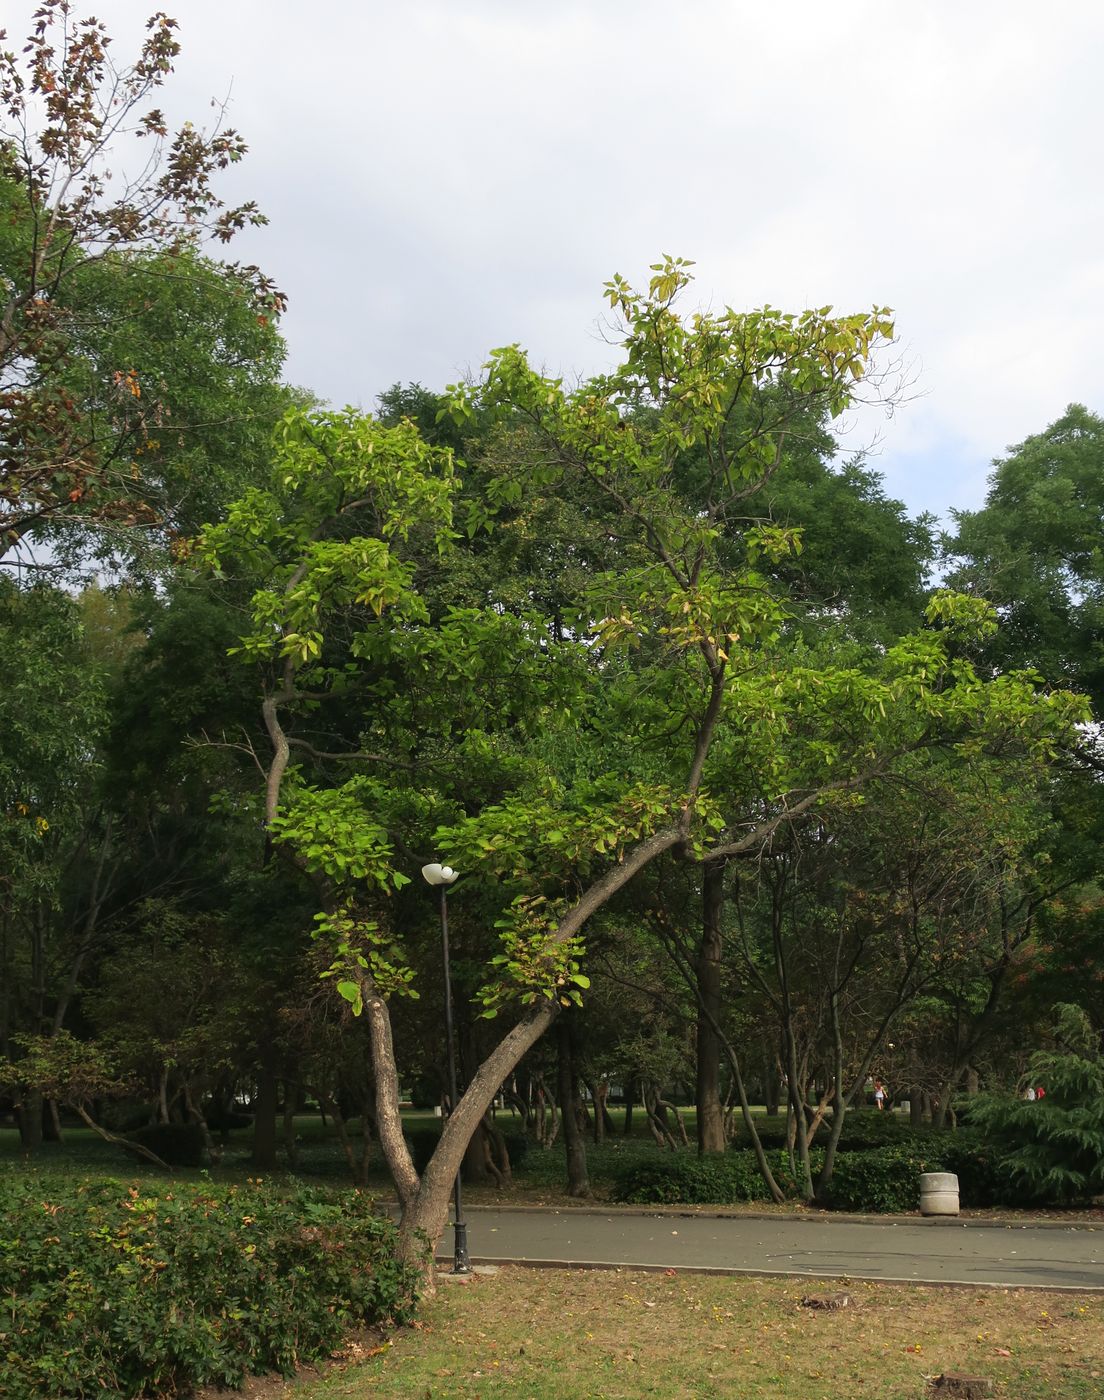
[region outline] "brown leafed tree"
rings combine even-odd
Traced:
[[[73,386],[74,331],[82,315],[82,270],[135,252],[191,250],[208,238],[227,243],[243,227],[266,222],[253,202],[229,206],[215,190],[215,176],[246,153],[240,133],[220,125],[207,132],[189,122],[173,133],[154,100],[180,53],[176,21],[160,11],[149,19],[139,52],[131,64],[116,63],[106,27],[94,17],[78,19],[70,0],[46,0],[33,15],[33,28],[21,52],[0,51],[0,561],[28,538],[67,518],[132,525],[155,516],[129,449],[146,434],[143,386],[132,365],[116,365],[93,404]],[[284,298],[256,267],[229,268],[264,316],[282,309]]]

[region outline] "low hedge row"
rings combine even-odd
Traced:
[[[840,1141],[842,1149],[859,1150],[930,1138],[931,1128],[913,1128],[906,1117],[899,1114],[861,1109],[849,1111],[845,1119]],[[761,1142],[767,1148],[785,1147],[787,1139],[787,1121],[784,1114],[774,1118],[756,1117],[756,1129]],[[749,1146],[749,1140],[742,1122],[738,1121],[735,1143],[740,1147]],[[831,1119],[822,1122],[816,1141],[822,1145],[830,1134]]]
[[[0,1393],[8,1400],[186,1395],[198,1385],[239,1386],[247,1375],[274,1370],[287,1374],[300,1362],[328,1355],[350,1325],[407,1320],[414,1301],[415,1277],[396,1259],[394,1226],[374,1214],[363,1198],[347,1193],[331,1199],[304,1188],[276,1191],[261,1183],[237,1186],[175,1184],[154,1191],[112,1180],[70,1181],[14,1177],[0,1180]]]
[[[649,1159],[633,1161],[618,1173],[614,1189],[614,1200],[637,1204],[733,1204],[771,1199],[751,1150],[735,1150],[721,1155],[700,1157],[693,1153],[657,1154]],[[767,1153],[771,1170],[782,1189],[791,1192],[795,1186],[787,1154],[782,1150]],[[819,1169],[824,1153],[815,1148],[812,1155],[815,1167]]]
[[[420,1174],[428,1164],[440,1140],[440,1129],[433,1127],[409,1128],[404,1134],[416,1169]],[[505,1144],[509,1157],[512,1170],[519,1168],[524,1160],[531,1145],[531,1139],[519,1130],[511,1130],[503,1134]]]
[[[980,1136],[963,1130],[952,1135],[922,1134],[899,1144],[863,1150],[839,1151],[823,1204],[843,1211],[901,1213],[917,1210],[919,1199],[919,1175],[931,1171],[954,1171],[959,1177],[961,1204],[969,1209],[1008,1203],[1008,1186]],[[640,1204],[732,1204],[770,1199],[752,1151],[736,1149],[720,1156],[700,1157],[691,1152],[658,1155],[647,1161],[634,1161],[618,1174],[613,1195],[619,1201]],[[771,1168],[783,1190],[792,1191],[795,1185],[786,1152],[775,1150],[767,1153]],[[815,1175],[823,1163],[823,1149],[813,1148],[811,1155]]]

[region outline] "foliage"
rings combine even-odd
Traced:
[[[881,1147],[903,1142],[914,1144],[932,1137],[929,1129],[913,1129],[906,1119],[895,1113],[858,1111],[848,1113],[840,1140],[841,1150],[856,1151]],[[767,1147],[781,1147],[786,1145],[788,1128],[784,1116],[774,1119],[756,1118],[756,1129],[761,1142]],[[816,1141],[821,1143],[828,1134],[830,1118],[820,1124]],[[736,1147],[743,1147],[746,1142],[746,1130],[741,1123],[736,1133]]]
[[[831,1182],[825,1191],[825,1203],[838,1210],[875,1213],[882,1212],[899,1213],[914,1212],[919,1206],[919,1174],[943,1169],[938,1143],[934,1141],[926,1152],[911,1144],[888,1146],[861,1152],[842,1152],[838,1154]]]
[[[124,272],[136,249],[185,257],[205,235],[226,242],[243,226],[265,222],[253,203],[228,207],[213,188],[216,174],[241,159],[247,147],[233,128],[205,131],[188,121],[171,135],[164,114],[152,103],[179,53],[175,21],[162,12],[151,17],[140,51],[131,65],[116,66],[105,27],[93,17],[79,22],[69,0],[46,0],[35,13],[35,24],[21,53],[0,52],[0,497],[0,555],[17,546],[26,533],[70,520],[128,525],[157,518],[129,448],[153,442],[156,414],[142,411],[143,392],[159,385],[139,375],[131,359],[112,360],[110,318],[90,363],[99,362],[92,386],[71,373],[106,306],[95,280],[81,288],[98,263]],[[280,310],[284,298],[255,268],[224,270],[253,316]],[[146,158],[132,180],[110,170],[130,142],[142,144]]]
[[[637,1204],[732,1204],[751,1201],[765,1201],[771,1199],[752,1151],[735,1151],[722,1155],[699,1156],[683,1151],[631,1162],[617,1177],[614,1189],[615,1200]],[[771,1166],[776,1179],[784,1186],[793,1184],[787,1155],[782,1151],[772,1154]]]
[[[1104,1056],[1098,1035],[1081,1007],[1060,1003],[1054,1010],[1054,1048],[1038,1051],[1029,1060],[1028,1083],[1045,1087],[1045,1098],[1033,1102],[1004,1095],[986,1096],[971,1107],[970,1121],[984,1132],[999,1154],[999,1174],[1014,1186],[1025,1202],[1045,1204],[1082,1200],[1104,1191]]]
[[[12,1038],[19,1053],[17,1059],[0,1060],[0,1086],[14,1092],[17,1098],[31,1092],[77,1107],[87,1107],[100,1098],[123,1097],[131,1087],[118,1076],[116,1068],[101,1047],[92,1042],[82,1041],[63,1029],[51,1037],[23,1035]]]
[[[204,1135],[200,1125],[192,1123],[159,1123],[138,1128],[128,1135],[131,1140],[147,1148],[168,1165],[181,1167],[198,1168],[203,1165],[206,1153]]]
[[[951,579],[958,588],[971,588],[998,605],[1003,626],[989,649],[1001,665],[1032,665],[1053,682],[1087,690],[1099,708],[1104,696],[1098,638],[1104,604],[1104,568],[1100,547],[1100,522],[1104,499],[1104,420],[1075,403],[1052,425],[1011,448],[1007,456],[995,461],[984,508],[975,512],[956,512],[957,534],[947,547],[959,564]]]
[[[9,1224],[0,1243],[0,1294],[4,1300],[0,1383],[7,1400],[64,1400],[91,1395],[177,1396],[201,1385],[240,1386],[246,1376],[274,1369],[288,1375],[297,1364],[329,1355],[349,1325],[408,1320],[412,1301],[412,1275],[394,1259],[394,1229],[359,1194],[330,1199],[308,1190],[277,1191],[259,1182],[245,1186],[181,1185],[159,1194],[117,1181],[61,1181],[0,1179],[0,1214]]]

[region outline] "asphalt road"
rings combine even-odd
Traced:
[[[996,1226],[957,1222],[870,1222],[845,1219],[716,1217],[605,1213],[582,1210],[474,1210],[468,1216],[468,1247],[474,1263],[512,1262],[563,1266],[676,1268],[708,1272],[786,1274],[951,1284],[1104,1290],[1104,1229],[1091,1227]],[[452,1259],[453,1231],[447,1226],[437,1257]]]

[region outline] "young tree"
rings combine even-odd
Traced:
[[[585,493],[590,513],[622,546],[620,568],[593,576],[574,615],[557,629],[540,612],[509,612],[496,603],[430,615],[419,587],[448,547],[457,482],[448,449],[428,447],[409,421],[388,428],[351,414],[288,417],[276,471],[283,495],[253,492],[206,534],[200,551],[215,569],[261,580],[241,649],[267,676],[263,708],[273,754],[266,766],[266,816],[272,840],[315,879],[323,906],[318,930],[333,943],[339,989],[370,1021],[379,1137],[399,1194],[403,1245],[412,1255],[443,1231],[451,1183],[474,1129],[519,1059],[590,984],[582,969],[584,925],[647,866],[667,853],[693,862],[740,856],[837,794],[852,791],[934,728],[963,742],[1006,720],[1046,745],[1081,711],[1071,696],[1039,697],[1030,683],[1010,677],[985,687],[938,630],[888,649],[875,671],[786,662],[773,646],[782,630],[783,606],[758,562],[785,556],[793,538],[769,525],[750,533],[736,567],[718,557],[725,523],[780,464],[789,425],[819,405],[831,417],[850,404],[891,324],[885,313],[835,318],[829,311],[678,315],[673,302],[689,279],[685,263],[660,263],[644,295],[615,278],[607,293],[624,320],[623,365],[570,391],[533,370],[517,347],[494,353],[483,382],[453,396],[459,415],[506,415],[524,454],[501,459],[483,515],[534,490]],[[401,1134],[391,1003],[410,991],[413,971],[402,913],[402,850],[444,856],[499,905],[500,946],[481,997],[487,1015],[512,1012],[512,1023],[472,1075],[420,1178]],[[688,506],[675,481],[684,453],[701,447],[706,461],[703,500]],[[319,716],[338,694],[360,706],[359,736]],[[756,765],[742,803],[724,801],[724,777],[743,761]],[[347,781],[316,780],[345,758],[363,770]],[[970,605],[943,597],[934,614],[969,621]],[[727,431],[739,405],[739,432]]]

